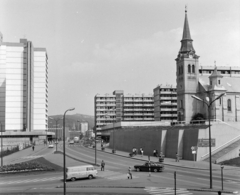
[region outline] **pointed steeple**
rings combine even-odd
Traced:
[[[182,40],[191,40],[192,41],[191,37],[190,32],[188,21],[187,15],[187,11],[185,8],[185,18],[183,32]]]
[[[200,56],[195,55],[195,51],[193,47],[192,42],[193,41],[190,34],[190,30],[188,20],[187,14],[187,10],[185,7],[185,18],[183,30],[183,34],[181,42],[181,47],[179,53],[178,58],[181,57],[188,58],[190,56],[194,58],[198,58]]]

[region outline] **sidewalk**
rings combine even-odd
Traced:
[[[3,158],[3,165],[6,165],[18,163],[31,160],[32,159],[26,157],[34,156],[38,156],[40,151],[43,151],[41,150],[45,148],[48,146],[41,144],[43,145],[35,145],[34,151],[33,152],[32,147],[27,148],[9,155],[4,157]]]
[[[195,169],[204,170],[209,170],[209,162],[203,161],[195,161],[183,160],[179,160],[179,162],[176,162],[176,159],[168,158],[164,158],[164,160],[163,164],[171,166],[179,167],[183,167]],[[144,161],[149,161],[148,156],[144,155],[142,157],[139,153],[138,155],[131,157],[132,158]],[[129,154],[131,152],[117,151],[116,151],[114,155],[117,155],[126,157],[130,157]],[[224,170],[231,170],[236,171],[234,170],[240,171],[240,167],[238,167],[228,166],[224,165]],[[112,149],[106,147],[104,151],[101,150],[100,144],[99,147],[97,144],[97,148],[98,152],[100,149],[102,152],[111,153],[112,153]],[[212,170],[221,170],[221,169],[220,165],[216,164],[212,164]],[[159,162],[159,158],[157,157],[150,156],[150,161],[157,162]]]

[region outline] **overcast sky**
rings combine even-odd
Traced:
[[[94,115],[94,97],[97,93],[102,94],[111,93],[115,90],[124,90],[124,93],[153,93],[153,89],[159,84],[171,84],[176,85],[176,65],[175,60],[180,49],[185,13],[185,4],[188,8],[188,18],[193,44],[196,54],[200,56],[200,65],[214,65],[214,60],[218,66],[240,66],[240,0],[234,0],[141,0],[9,0],[0,0],[0,30],[3,35],[3,42],[19,42],[19,38],[25,38],[33,42],[34,47],[45,47],[48,53],[49,83],[49,115],[63,114],[65,110],[73,106],[76,110],[68,114],[80,113]]]

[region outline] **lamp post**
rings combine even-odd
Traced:
[[[221,168],[221,175],[222,187],[222,191],[223,189],[223,173],[224,165],[222,163]]]
[[[66,195],[66,172],[65,174],[66,170],[66,165],[65,150],[65,116],[68,111],[71,111],[75,109],[76,108],[71,108],[69,109],[64,112],[63,121],[63,159],[64,165],[63,169],[64,185],[64,195]]]
[[[113,146],[112,153],[113,153],[117,152],[115,150],[115,144],[114,139],[115,135],[114,131],[115,133],[115,121],[113,121]],[[105,115],[110,117],[110,115],[108,114]]]
[[[212,162],[211,147],[211,126],[210,122],[211,110],[211,106],[213,103],[215,101],[220,98],[224,95],[226,94],[224,93],[223,93],[218,96],[212,101],[211,102],[209,97],[209,102],[207,98],[206,97],[207,102],[204,100],[194,95],[190,96],[193,98],[206,104],[208,108],[208,112],[209,126],[209,159],[210,175],[210,189],[212,189]]]
[[[3,134],[2,124],[0,121],[1,127],[1,166],[3,166],[3,135],[2,132]]]
[[[58,121],[64,118],[59,118],[55,119],[51,117],[48,117],[51,119],[55,121],[56,123],[56,150],[57,152],[58,138],[58,131],[57,129]]]

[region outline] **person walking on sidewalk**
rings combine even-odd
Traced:
[[[101,166],[101,171],[104,171],[105,163],[102,159]]]
[[[132,179],[132,175],[131,168],[130,166],[128,169],[128,179]]]
[[[32,149],[34,152],[34,145],[32,145]]]
[[[179,156],[177,152],[176,153],[176,162],[179,162]]]

